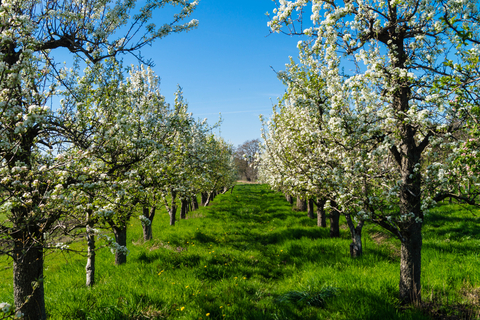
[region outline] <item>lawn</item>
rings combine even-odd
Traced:
[[[340,239],[329,239],[329,230],[316,227],[316,221],[308,218],[306,213],[293,211],[283,195],[272,191],[266,185],[240,184],[233,191],[217,197],[210,206],[189,214],[188,219],[178,221],[174,227],[169,226],[167,213],[162,208],[153,223],[153,241],[142,241],[141,225],[138,219],[132,219],[129,232],[127,265],[117,266],[113,265],[114,257],[107,248],[99,249],[97,257],[97,284],[92,288],[85,288],[85,256],[78,253],[61,251],[46,253],[45,280],[46,307],[50,319],[313,319],[431,319],[441,315],[444,319],[476,318],[480,294],[480,226],[478,213],[457,205],[441,205],[428,216],[424,230],[424,241],[422,261],[422,292],[425,303],[417,308],[400,308],[397,302],[399,274],[399,243],[379,228],[371,225],[365,227],[364,256],[355,260],[349,257],[349,233],[343,223]],[[11,260],[3,258],[0,262],[0,301],[13,302]],[[86,248],[85,240],[71,245],[75,249]]]

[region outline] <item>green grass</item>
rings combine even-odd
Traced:
[[[143,243],[140,221],[133,219],[129,228],[128,247],[131,251],[126,265],[113,266],[114,256],[106,249],[99,250],[97,257],[97,284],[92,288],[85,288],[85,257],[74,253],[56,252],[46,255],[45,278],[46,307],[50,319],[341,319],[431,319],[419,308],[400,309],[397,302],[399,274],[399,243],[376,227],[369,225],[365,227],[364,256],[358,259],[349,258],[349,232],[343,226],[341,239],[329,239],[329,230],[316,227],[316,221],[307,218],[306,213],[293,211],[282,195],[271,191],[264,185],[237,185],[232,194],[219,195],[210,206],[191,213],[189,219],[177,221],[176,227],[170,227],[165,209],[160,210],[153,223],[153,241]],[[455,314],[458,303],[473,304],[480,294],[480,228],[478,218],[461,206],[443,206],[436,209],[428,216],[424,232],[424,247],[422,259],[423,299],[445,314]],[[1,258],[0,263],[0,301],[13,302],[11,261]],[[86,242],[81,241],[72,247],[83,248]]]

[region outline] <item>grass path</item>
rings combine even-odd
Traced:
[[[169,227],[166,211],[162,208],[153,223],[153,241],[143,243],[140,222],[133,218],[129,231],[128,246],[130,250],[125,266],[113,266],[113,255],[106,249],[99,249],[97,259],[97,284],[91,289],[85,288],[85,258],[79,254],[60,252],[46,254],[45,286],[47,310],[50,319],[236,319],[431,319],[418,310],[398,310],[397,305],[399,270],[398,242],[372,226],[366,226],[368,235],[364,238],[365,256],[354,260],[349,258],[348,250],[350,241],[348,231],[343,229],[341,239],[330,239],[328,230],[316,227],[316,221],[309,219],[305,213],[294,212],[281,194],[273,192],[265,185],[237,185],[233,192],[218,196],[209,207],[190,213],[189,219],[178,221],[175,227]],[[434,211],[425,230],[422,277],[423,291],[427,301],[474,303],[480,295],[479,254],[480,242],[478,218],[461,208],[452,206]],[[0,301],[13,301],[12,288],[11,261],[3,259],[0,263]],[[85,248],[85,241],[80,241],[71,247]],[[447,310],[451,315],[455,315],[455,307]]]

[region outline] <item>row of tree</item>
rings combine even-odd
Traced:
[[[329,208],[332,224],[338,223],[340,213],[345,216],[352,237],[351,252],[353,257],[362,254],[361,233],[365,222],[378,224],[401,241],[399,296],[401,302],[408,303],[421,299],[421,265],[422,227],[429,208],[445,198],[453,198],[469,204],[478,204],[478,139],[480,74],[479,70],[480,42],[478,2],[440,0],[390,1],[298,1],[280,1],[269,24],[273,31],[301,35],[307,40],[299,42],[299,61],[291,60],[286,70],[277,74],[287,87],[286,93],[275,108],[270,119],[264,120],[263,149],[257,164],[261,180],[291,196],[316,200],[320,213]],[[311,22],[302,21],[307,8],[311,10]],[[301,30],[301,22],[312,26]]]
[[[119,55],[123,53],[130,53],[143,62],[139,49],[155,40],[171,33],[191,30],[197,26],[197,20],[181,23],[195,8],[198,2],[184,0],[146,1],[142,8],[135,7],[135,1],[35,1],[14,0],[0,2],[0,251],[13,259],[14,308],[6,308],[0,317],[17,316],[37,320],[46,318],[43,279],[44,253],[46,249],[64,249],[65,245],[57,242],[59,235],[70,239],[86,234],[88,246],[87,285],[94,284],[95,264],[95,236],[105,238],[114,253],[116,264],[126,263],[127,228],[130,219],[136,216],[142,221],[146,241],[152,237],[151,225],[158,205],[164,205],[168,210],[171,225],[175,224],[178,204],[184,219],[187,207],[198,208],[197,194],[202,194],[202,203],[207,204],[215,194],[232,187],[236,178],[232,146],[213,135],[206,121],[197,120],[189,113],[180,88],[175,95],[175,103],[171,106],[160,93],[158,77],[146,66],[123,68]],[[170,22],[158,27],[150,23],[152,13],[168,4],[180,8]],[[74,57],[70,68],[59,65],[54,54],[59,48],[67,49]],[[101,231],[106,226],[114,233],[114,240]],[[140,206],[144,215],[136,215]]]

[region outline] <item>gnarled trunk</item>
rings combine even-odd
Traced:
[[[345,214],[345,216],[351,235],[352,242],[350,245],[350,254],[352,258],[360,257],[363,253],[362,243],[361,238],[362,230],[364,223],[363,219],[358,222],[356,228],[351,218],[350,214]]]
[[[43,270],[43,247],[30,238],[29,234],[24,235],[27,242],[19,240],[15,241],[13,265],[14,303],[16,307],[20,307],[20,311],[24,314],[24,319],[33,320],[42,320],[46,319],[46,315],[44,297]]]
[[[296,209],[297,211],[301,211],[302,212],[307,211],[307,204],[306,200],[302,200],[299,196],[297,196]]]
[[[181,202],[181,207],[180,218],[182,219],[186,219],[186,215],[188,211],[188,201],[186,199],[182,199]]]
[[[336,203],[332,200],[330,214],[329,213],[330,224],[330,237],[332,238],[336,238],[340,237],[339,224],[340,213],[337,209]]]
[[[308,217],[311,219],[315,219],[314,208],[314,203],[313,199],[308,199],[307,205]]]
[[[143,233],[143,237],[144,241],[148,241],[152,239],[153,235],[152,234],[152,225],[150,224],[142,224]]]
[[[325,198],[319,198],[316,203],[317,209],[317,226],[320,227],[326,227],[326,215],[325,213],[324,206],[326,202]]]
[[[404,304],[408,304],[417,301],[421,301],[421,284],[420,280],[421,272],[421,258],[422,236],[421,231],[422,225],[413,221],[406,231],[408,232],[408,236],[401,241],[401,253],[400,272],[399,295],[400,301]]]
[[[150,223],[148,224],[142,222],[143,235],[144,241],[148,241],[152,239],[152,226],[154,217],[155,215],[156,209],[155,205],[149,209],[148,207],[144,207],[142,208],[143,212],[143,215],[150,220]]]
[[[290,194],[286,193],[285,194],[286,199],[292,206],[293,202],[293,198]]]
[[[117,244],[126,248],[127,242],[127,227],[126,225],[124,226],[114,226],[112,227]],[[116,265],[120,265],[126,263],[127,259],[127,254],[125,251],[121,250],[116,250],[115,253],[115,263]]]

